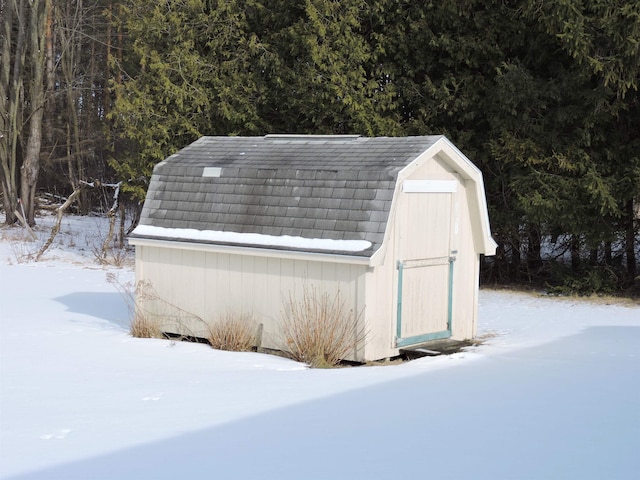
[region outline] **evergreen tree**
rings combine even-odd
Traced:
[[[560,92],[564,101],[569,100],[582,107],[582,111],[577,120],[580,137],[573,142],[573,152],[583,160],[576,162],[582,166],[572,184],[579,191],[564,205],[576,222],[562,222],[562,229],[571,231],[574,238],[580,238],[592,252],[592,260],[597,258],[597,248],[610,251],[611,242],[623,238],[627,280],[631,283],[636,275],[636,239],[638,227],[634,205],[640,196],[640,106],[638,92],[640,81],[640,6],[638,2],[598,0],[594,1],[564,0],[557,2],[545,2],[530,0],[525,15],[532,19],[546,32],[557,48],[572,60],[573,79],[582,79],[581,84],[567,85]],[[611,258],[604,258],[605,263],[611,266]]]
[[[448,2],[397,0],[292,0],[160,0],[127,0],[118,21],[130,40],[119,66],[125,77],[113,84],[116,100],[110,116],[116,126],[119,140],[112,165],[140,199],[144,197],[145,185],[154,164],[202,134],[359,133],[367,135],[446,134],[484,171],[493,229],[500,250],[490,275],[499,280],[543,278],[542,241],[566,239],[577,271],[588,261],[613,266],[616,255],[627,258],[627,279],[634,279],[637,224],[635,209],[640,192],[638,72],[640,67],[640,7],[637,2],[564,0],[557,1],[456,0]],[[624,252],[616,251],[615,240],[624,239]]]
[[[391,85],[386,85],[380,72],[376,70],[376,42],[367,21],[372,15],[372,6],[361,0],[346,0],[339,2],[328,0],[266,1],[263,15],[259,18],[261,39],[265,42],[270,53],[261,66],[264,84],[262,91],[260,114],[272,131],[306,133],[356,133],[368,135],[396,134],[400,132],[398,120],[394,115],[394,93]]]
[[[168,155],[204,134],[250,134],[262,131],[256,109],[258,87],[254,68],[264,49],[255,35],[248,30],[247,15],[256,6],[253,2],[230,0],[131,0],[122,8],[119,21],[131,40],[122,68],[125,79],[120,85],[114,85],[116,100],[110,116],[128,151],[124,156],[120,154],[110,163],[126,183],[125,187],[139,199],[145,198],[146,184],[154,165]]]

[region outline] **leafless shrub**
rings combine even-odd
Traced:
[[[134,285],[131,281],[125,284],[121,283],[115,274],[109,272],[107,275],[107,280],[116,287],[123,297],[127,306],[131,320],[130,327],[130,333],[133,337],[140,338],[162,338],[162,332],[159,324],[155,317],[148,314],[143,306],[145,300],[153,299],[157,298],[157,294],[149,282],[138,282]]]
[[[156,321],[146,315],[142,312],[136,311],[131,321],[130,328],[130,333],[133,337],[140,338],[162,338],[162,333]]]
[[[15,240],[11,241],[10,246],[13,256],[17,263],[26,263],[34,260],[36,255],[35,247],[34,246],[33,241],[25,239],[26,240]]]
[[[119,247],[114,245],[108,248],[105,253],[104,257],[102,258],[102,262],[109,265],[117,267],[121,267],[128,264],[133,262],[131,250],[125,246],[126,247]]]
[[[202,318],[167,301],[157,292],[149,281],[138,281],[135,285],[131,282],[124,284],[120,282],[115,274],[108,272],[107,279],[123,295],[131,318],[130,331],[132,336],[140,338],[165,338],[165,332],[170,331],[184,338],[195,338],[194,332],[188,328],[189,324],[197,323],[206,325]],[[151,305],[154,311],[148,310]]]
[[[141,281],[136,283],[134,291],[134,307],[132,313],[130,328],[130,332],[133,337],[140,338],[162,338],[163,336],[161,328],[158,321],[155,316],[150,315],[143,307],[146,300],[154,300],[159,297],[149,282],[145,282]]]
[[[236,351],[250,351],[258,345],[257,325],[252,314],[244,313],[230,312],[223,315],[216,321],[208,325],[208,339],[212,347],[219,350]]]
[[[340,291],[332,296],[325,292],[321,293],[314,287],[305,286],[300,298],[296,298],[291,292],[284,302],[284,307],[281,316],[281,325],[283,337],[283,349],[295,360],[303,362],[315,368],[324,368],[333,367],[339,364],[340,360],[347,358],[352,351],[363,346],[366,339],[366,331],[359,324],[359,315],[346,307]]]
[[[113,239],[109,239],[109,233],[103,233],[98,227],[96,231],[87,241],[89,245],[92,253],[95,259],[99,264],[120,267],[133,261],[133,257],[130,249],[125,246],[120,246],[117,241]]]
[[[3,226],[0,230],[0,241],[8,243],[16,263],[26,263],[32,261],[35,257],[38,246],[38,242],[34,241],[32,237],[26,233],[24,229],[13,226]]]

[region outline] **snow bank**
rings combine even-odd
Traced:
[[[0,478],[6,480],[166,479],[255,478],[299,479],[384,478],[421,475],[445,479],[636,479],[640,465],[640,307],[547,298],[510,292],[481,291],[479,321],[485,344],[451,356],[426,358],[398,365],[311,371],[301,364],[267,354],[220,352],[203,345],[131,338],[128,334],[128,312],[124,301],[105,277],[107,273],[117,274],[123,284],[134,279],[132,270],[97,267],[84,249],[95,227],[73,222],[74,242],[61,235],[56,252],[42,262],[17,264],[6,230],[0,231],[0,407]]]

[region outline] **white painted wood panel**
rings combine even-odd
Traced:
[[[449,265],[441,265],[408,269],[403,271],[402,331],[401,337],[404,338],[442,331],[447,329],[448,307],[448,277]]]
[[[403,183],[403,187],[402,191],[405,193],[455,193],[457,190],[458,182],[454,180],[405,180]]]
[[[459,195],[459,179],[442,161],[431,159],[412,172],[410,177],[403,179],[403,190],[398,197],[397,217],[394,223],[396,244],[394,250],[396,261],[407,262],[408,268],[403,270],[401,307],[401,338],[415,337],[446,330],[449,306],[449,258],[451,254],[455,229],[459,227],[458,211],[456,205]],[[395,271],[395,289],[397,289],[399,271]],[[398,293],[394,296],[398,302]]]
[[[346,308],[356,314],[364,309],[365,289],[364,281],[366,266],[308,261],[176,249],[168,248],[138,247],[140,251],[138,272],[139,278],[152,278],[161,302],[152,302],[151,310],[161,321],[166,332],[205,337],[207,328],[200,318],[213,323],[226,313],[252,313],[256,322],[263,325],[263,348],[282,348],[280,324],[284,303],[289,298],[301,298],[305,288],[316,288],[319,293],[326,292],[332,297],[339,290]],[[358,327],[354,323],[354,333]]]

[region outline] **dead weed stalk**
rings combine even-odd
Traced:
[[[283,339],[283,349],[295,360],[306,363],[315,368],[325,368],[337,366],[340,361],[349,357],[351,353],[364,345],[366,340],[366,331],[359,323],[359,316],[352,310],[347,308],[339,290],[333,296],[325,292],[320,292],[314,287],[305,286],[302,293],[301,297],[297,298],[291,293],[284,303],[281,319],[281,324]]]
[[[164,327],[171,326],[171,330],[176,329],[181,330],[180,335],[186,338],[195,337],[186,325],[193,322],[205,323],[200,317],[164,300],[148,281],[140,281],[134,284],[131,282],[123,284],[114,273],[109,272],[106,279],[123,295],[131,318],[130,333],[133,337],[142,338],[166,338]],[[148,309],[148,305],[154,305],[154,312]]]
[[[258,346],[258,341],[257,324],[252,314],[246,313],[228,312],[220,317],[218,320],[208,325],[208,339],[211,346],[215,349],[230,351],[251,351],[254,347]]]

